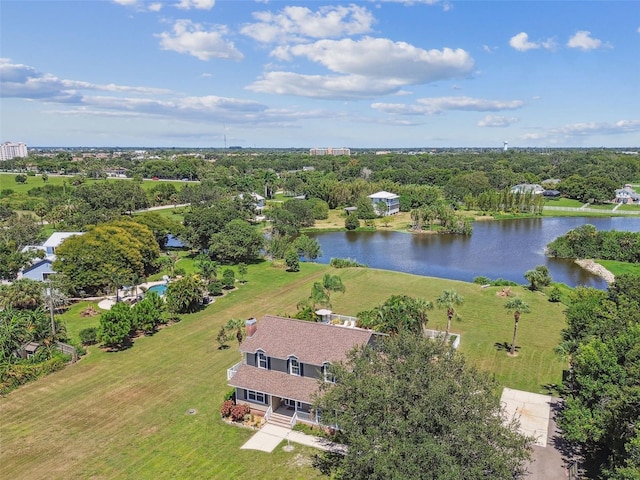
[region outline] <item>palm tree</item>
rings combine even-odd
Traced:
[[[417,310],[419,316],[420,324],[420,333],[424,334],[426,328],[427,320],[428,322],[427,313],[428,311],[434,308],[433,302],[427,300],[423,298],[415,298],[414,301],[414,305]]]
[[[516,297],[508,300],[505,304],[505,308],[514,313],[514,330],[513,339],[510,350],[509,355],[514,356],[516,355],[516,345],[518,324],[520,317],[522,313],[529,313],[530,311],[529,305],[520,298]]]
[[[329,307],[331,306],[330,299],[331,292],[345,292],[346,289],[342,282],[341,278],[337,275],[325,274],[323,278],[322,282],[315,282],[312,287],[310,299],[314,305],[320,305]]]
[[[460,295],[453,289],[444,290],[444,292],[436,299],[437,305],[441,308],[447,308],[447,325],[445,333],[445,338],[449,333],[451,325],[451,320],[456,314],[454,308],[456,306],[461,306],[464,302],[464,298]]]

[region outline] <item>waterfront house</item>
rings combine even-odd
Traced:
[[[640,203],[640,195],[632,188],[630,184],[626,184],[622,189],[615,190],[615,202],[625,204],[636,204]]]
[[[537,184],[532,184],[522,183],[515,186],[511,188],[511,193],[517,194],[521,194],[532,193],[537,195],[542,194],[545,190],[541,185]]]
[[[240,345],[242,360],[227,371],[228,384],[235,388],[236,402],[250,405],[253,414],[262,415],[269,422],[289,427],[298,422],[313,424],[319,423],[318,413],[312,411],[312,404],[322,382],[333,382],[329,369],[332,363],[346,361],[348,352],[357,346],[371,343],[375,332],[350,326],[311,322],[268,315],[259,320],[251,319],[246,322],[246,338]]]
[[[379,191],[379,192],[372,194],[367,197],[371,199],[375,211],[381,216],[386,216],[399,213],[400,209],[399,195],[385,191]],[[380,205],[386,206],[380,212]]]

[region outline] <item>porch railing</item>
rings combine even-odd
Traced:
[[[242,362],[239,362],[234,365],[231,368],[227,369],[227,381],[231,380],[242,364]]]
[[[297,423],[298,416],[298,412],[295,412],[290,421],[290,427],[293,428]]]
[[[264,417],[265,423],[268,422],[273,412],[273,411],[271,404],[265,413]]]
[[[329,314],[329,323],[342,325],[347,326],[355,326],[357,322],[358,318],[350,316],[335,314]]]
[[[460,334],[450,333],[446,336],[446,341],[451,343],[451,346],[455,349],[459,348],[460,340]],[[424,333],[425,337],[430,338],[444,338],[446,332],[436,330],[426,329],[425,328]]]

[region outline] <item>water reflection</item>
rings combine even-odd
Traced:
[[[473,236],[413,234],[386,231],[366,232],[332,232],[312,234],[320,243],[324,255],[318,261],[328,263],[332,257],[351,258],[372,267],[430,276],[466,281],[482,275],[494,279],[499,277],[525,284],[524,272],[538,265],[547,265],[554,280],[573,286],[584,285],[606,289],[606,284],[602,279],[587,272],[571,261],[551,258],[545,255],[545,246],[554,239],[572,229],[587,223],[595,225],[598,230],[622,230],[640,232],[640,219],[623,217],[606,218],[558,217],[475,222]]]

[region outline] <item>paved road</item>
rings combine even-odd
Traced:
[[[570,465],[575,459],[575,458],[569,447],[562,437],[555,420],[557,414],[562,402],[560,398],[551,398],[551,413],[549,417],[548,433],[547,437],[546,448],[534,444],[532,461],[528,467],[528,475],[525,477],[529,480],[565,480],[569,478],[568,470]]]

